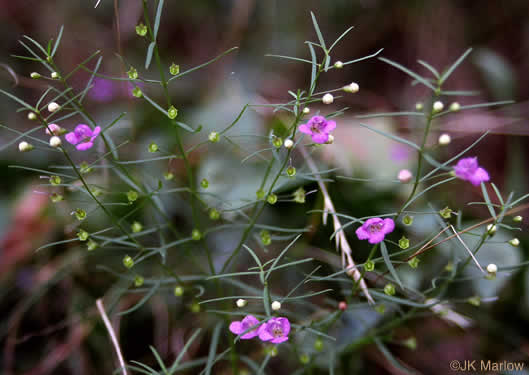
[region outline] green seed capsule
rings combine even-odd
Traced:
[[[77,236],[80,241],[87,241],[89,237],[89,233],[86,231],[82,229],[81,229],[77,232]]]
[[[172,63],[169,70],[171,75],[175,75],[179,74],[180,70],[180,68],[178,64]]]
[[[61,184],[62,180],[59,176],[58,176],[55,175],[50,177],[50,183],[55,186]]]
[[[176,118],[178,114],[178,110],[173,106],[172,106],[168,109],[167,114],[167,115],[170,119],[174,119]]]
[[[126,255],[123,259],[123,265],[127,268],[129,269],[133,267],[134,265],[134,261],[131,256]]]
[[[278,196],[272,193],[267,197],[267,202],[272,205],[276,203],[278,198],[276,197]]]

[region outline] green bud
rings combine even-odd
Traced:
[[[514,217],[513,216],[513,221],[516,222],[522,222],[523,218],[522,216],[518,215]]]
[[[62,181],[60,177],[55,175],[54,175],[50,177],[50,183],[55,186],[58,185],[60,185]]]
[[[79,170],[81,174],[85,174],[90,173],[93,169],[94,168],[90,167],[88,163],[83,161],[80,165],[79,168]]]
[[[90,187],[90,192],[96,197],[98,197],[102,195],[103,194],[102,190],[96,187]]]
[[[272,205],[276,203],[278,198],[276,197],[278,196],[272,193],[267,197],[267,202]]]
[[[151,153],[154,153],[158,151],[159,149],[158,145],[156,143],[152,142],[151,142],[148,147],[148,151]]]
[[[140,222],[136,221],[134,221],[131,226],[131,229],[133,233],[137,233],[142,231],[143,227],[143,226]]]
[[[260,233],[260,237],[263,245],[267,246],[271,244],[271,242],[272,242],[270,233],[266,230],[262,230]]]
[[[373,261],[369,260],[364,265],[364,267],[365,271],[370,272],[372,272],[375,268],[375,263]]]
[[[404,236],[402,236],[402,237],[399,241],[399,247],[404,250],[408,248],[409,248],[410,243],[409,239]]]
[[[454,266],[452,262],[450,262],[445,266],[444,270],[448,272],[452,272],[454,268]]]
[[[407,215],[403,217],[402,222],[406,225],[412,225],[413,223],[413,218],[414,217]]]
[[[264,199],[266,193],[265,192],[263,189],[260,189],[256,191],[256,196],[258,200],[260,200]]]
[[[195,302],[190,306],[191,312],[196,313],[200,312],[201,308],[199,304]]]
[[[439,211],[440,216],[445,219],[450,219],[451,217],[452,212],[453,212],[449,207],[445,207],[445,208]]]
[[[275,148],[280,148],[282,146],[283,142],[283,140],[279,137],[273,137],[272,143]]]
[[[305,354],[301,354],[303,355],[300,355],[299,360],[303,365],[305,365],[309,363],[310,362],[310,358],[309,355]]]
[[[211,132],[208,136],[209,141],[213,143],[217,143],[219,141],[220,137],[219,133],[214,131],[215,132]]]
[[[411,337],[403,341],[403,345],[409,349],[415,351],[417,347],[417,341],[415,337]]]
[[[132,190],[131,189],[128,193],[127,191],[127,198],[130,204],[131,203],[132,203],[138,199],[138,193],[136,191]]]
[[[52,194],[51,194],[50,198],[53,203],[57,203],[63,200],[63,196],[59,194],[55,193],[54,193]]]
[[[81,229],[77,232],[77,236],[80,241],[87,241],[89,237],[89,233],[86,231],[82,229]]]
[[[178,297],[179,297],[183,296],[184,292],[184,288],[183,287],[178,285],[179,286],[175,286],[174,291],[173,290],[175,296]]]
[[[170,180],[174,179],[174,175],[173,173],[168,171],[164,173],[164,179],[166,180]]]
[[[87,249],[88,251],[92,251],[96,249],[98,247],[98,243],[90,239],[87,243]]]
[[[132,91],[132,95],[137,98],[141,98],[143,96],[142,92],[140,88],[136,86]]]
[[[205,189],[209,187],[209,181],[205,178],[203,178],[200,183],[201,187]]]
[[[302,186],[293,193],[294,197],[294,202],[302,204],[305,203],[305,195],[306,193]]]
[[[147,34],[148,31],[147,26],[142,23],[139,23],[135,28],[137,35],[143,37]]]
[[[384,293],[390,296],[396,295],[394,294],[396,293],[395,286],[393,284],[389,283],[385,285],[384,289]]]
[[[273,357],[277,356],[278,352],[277,346],[269,346],[266,350],[267,354],[268,354],[272,357]]]
[[[289,166],[286,171],[287,175],[290,177],[294,177],[296,174],[296,168],[292,166]]]
[[[467,299],[467,303],[468,303],[474,306],[480,306],[481,300],[479,296],[474,296]]]
[[[173,62],[169,70],[171,75],[175,75],[179,74],[180,70],[180,69],[179,65],[178,65]]]
[[[518,238],[514,238],[508,241],[511,246],[518,247],[520,244],[520,242]]]
[[[408,264],[411,268],[416,269],[418,266],[420,262],[420,259],[418,257],[414,257],[408,261]]]
[[[137,70],[133,67],[131,66],[129,70],[130,71],[127,71],[128,78],[134,80],[138,78],[138,74]]]
[[[375,311],[380,314],[384,314],[386,310],[386,306],[383,304],[379,304],[374,307]]]
[[[218,220],[220,218],[220,214],[219,211],[213,208],[209,212],[209,216],[211,220]]]
[[[193,240],[197,241],[201,239],[202,235],[200,231],[197,229],[193,229],[192,232],[191,236]]]
[[[320,353],[324,348],[324,344],[322,340],[318,338],[318,339],[315,340],[314,345],[315,350],[319,351]]]
[[[142,276],[138,275],[136,275],[134,281],[135,288],[136,287],[141,287],[144,283],[144,278]]]
[[[174,119],[176,118],[178,114],[178,110],[173,106],[172,106],[168,109],[167,114],[167,115],[170,119]]]
[[[134,261],[131,256],[126,255],[123,259],[123,261],[122,261],[124,266],[129,269],[133,267],[134,265]]]
[[[77,208],[74,213],[76,217],[79,221],[81,221],[85,219],[87,215],[85,211],[83,209]]]
[[[30,75],[31,78],[33,79],[37,79],[41,78],[41,75],[40,74],[36,72],[32,72]]]

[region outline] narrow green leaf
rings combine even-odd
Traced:
[[[400,372],[398,373],[412,375],[417,375],[417,372],[411,370],[407,367],[402,364],[393,355],[389,350],[382,342],[379,338],[375,338],[374,341],[380,351],[392,366]]]
[[[328,51],[330,53],[332,50],[342,38],[343,38],[355,27],[353,26],[350,27],[340,35],[330,47]]]
[[[168,373],[172,374],[175,372],[177,367],[185,354],[191,345],[201,332],[201,328],[198,328],[193,334],[189,340],[188,339],[186,343],[171,366]]]
[[[155,18],[155,21],[153,33],[153,41],[156,41],[159,28],[161,20],[162,13],[164,2],[164,0],[159,0],[158,6]]]
[[[145,69],[148,69],[150,65],[154,51],[155,43],[154,41],[149,44],[146,56],[145,65]]]
[[[439,80],[440,84],[443,84],[446,80],[453,72],[463,61],[468,55],[472,50],[472,48],[469,48],[444,72]]]
[[[57,50],[60,44],[62,37],[64,29],[64,25],[61,26],[61,27],[55,43],[52,51],[51,54],[52,57],[55,56]]]
[[[381,57],[378,59],[388,64],[393,66],[414,78],[416,80],[426,86],[435,91],[436,89],[428,80],[422,77],[416,73],[405,67],[391,60]]]
[[[487,191],[485,184],[482,181],[481,183],[481,188],[483,195],[485,201],[488,209],[491,215],[491,217],[495,219],[496,221],[496,214],[494,208]]]
[[[402,283],[390,259],[386,245],[384,241],[383,240],[380,244],[381,252],[382,255],[387,268],[390,273],[402,289],[403,287]]]
[[[212,337],[209,349],[208,358],[208,359],[205,371],[205,375],[210,375],[214,364],[214,361],[219,340],[221,331],[223,324],[222,322],[219,322],[215,327],[212,334]]]
[[[321,32],[315,16],[313,12],[311,10],[311,16],[316,33],[321,46],[324,51],[327,52],[324,39]]]
[[[417,150],[420,150],[420,147],[416,144],[403,138],[391,134],[377,129],[365,124],[360,123],[359,125],[366,128],[370,129],[372,131],[382,135],[395,141],[401,143],[405,144]]]
[[[438,80],[440,76],[437,70],[432,66],[426,62],[422,60],[418,60],[418,63],[427,68]]]

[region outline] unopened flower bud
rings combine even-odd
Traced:
[[[276,301],[272,302],[271,306],[272,310],[277,311],[281,309],[281,303],[279,301]]]
[[[33,79],[37,79],[41,78],[41,75],[40,74],[36,72],[32,72],[30,75],[31,78]]]
[[[49,112],[53,112],[57,111],[60,107],[56,102],[52,102],[48,104],[48,110]]]
[[[284,142],[284,147],[288,149],[292,148],[294,144],[293,140],[291,139],[286,139]]]
[[[319,351],[320,353],[324,348],[324,344],[322,340],[318,338],[318,339],[315,340],[314,345],[315,350]]]
[[[455,112],[460,110],[461,107],[459,103],[458,102],[455,102],[451,103],[450,107],[449,107],[451,111]]]
[[[513,247],[518,247],[520,244],[520,242],[518,238],[514,238],[509,241],[510,245],[515,246]]]
[[[444,133],[439,136],[438,141],[439,145],[443,146],[447,145],[451,143],[451,138],[449,134]]]
[[[131,229],[133,233],[138,233],[142,231],[143,227],[143,226],[140,222],[136,221],[134,221],[131,226]]]
[[[514,217],[513,216],[513,221],[516,222],[522,222],[523,218],[522,216],[518,215]]]
[[[490,263],[492,264],[488,264],[486,268],[488,273],[493,274],[495,274],[497,272],[498,268],[496,264]]]
[[[433,109],[434,113],[436,113],[442,111],[444,107],[444,105],[441,101],[437,101],[433,103]]]
[[[55,72],[55,71],[51,73],[51,78],[54,79],[58,79],[60,77],[58,72]]]
[[[23,141],[19,143],[18,147],[20,152],[27,152],[31,151],[34,147],[30,144],[27,142]]]
[[[329,93],[326,93],[322,98],[322,102],[325,104],[329,104],[333,103],[334,99],[333,95]]]
[[[496,225],[492,224],[489,224],[487,227],[487,231],[489,235],[493,235],[497,230],[497,229]]]
[[[402,170],[398,172],[398,180],[402,183],[409,183],[412,179],[413,175],[412,174],[409,170],[405,169]]]
[[[309,107],[305,107],[304,109],[303,107],[303,113],[306,114],[310,113],[310,109]]]
[[[419,111],[423,110],[424,107],[422,102],[417,102],[415,105],[416,110]]]
[[[220,138],[219,133],[214,131],[215,132],[211,132],[208,136],[209,141],[213,143],[214,143],[218,142]]]
[[[176,286],[173,291],[173,292],[176,297],[180,297],[184,294],[184,290],[182,286]]]
[[[343,91],[347,92],[348,93],[355,93],[359,91],[359,86],[357,83],[353,82],[343,87]]]
[[[60,146],[61,146],[62,142],[60,138],[61,137],[56,136],[52,136],[49,141],[50,146],[56,148]]]
[[[201,239],[202,238],[202,234],[201,234],[200,230],[196,229],[193,229],[191,235],[192,239],[195,241],[197,241]]]
[[[347,309],[347,303],[344,301],[340,301],[338,305],[339,310],[344,311]]]
[[[242,308],[246,306],[247,304],[247,300],[243,299],[239,299],[236,301],[236,305],[238,308]]]
[[[330,135],[329,133],[327,142],[324,143],[328,144],[333,144],[334,142],[334,137],[331,133]]]
[[[28,119],[32,121],[33,121],[37,119],[37,115],[33,112],[29,112],[27,116]]]
[[[334,63],[334,67],[338,69],[344,68],[342,67],[344,66],[343,62],[339,61],[337,61]]]

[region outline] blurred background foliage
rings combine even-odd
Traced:
[[[352,24],[356,28],[334,49],[334,59],[345,61],[369,55],[384,47],[382,55],[424,74],[428,73],[415,61],[421,58],[441,70],[472,46],[475,50],[446,83],[449,90],[479,90],[478,96],[453,98],[463,104],[512,99],[517,103],[506,107],[474,110],[448,116],[437,122],[428,144],[434,145],[440,132],[448,132],[454,141],[447,147],[435,151],[439,160],[445,160],[469,145],[486,130],[492,131],[473,151],[505,196],[512,190],[519,195],[528,191],[527,150],[529,103],[529,2],[521,0],[500,1],[407,1],[355,0],[315,1],[198,0],[191,2],[167,1],[160,28],[159,45],[167,68],[173,60],[184,70],[204,62],[237,45],[239,49],[201,71],[189,75],[171,85],[172,102],[178,103],[179,119],[195,128],[202,124],[203,130],[184,139],[187,148],[205,139],[208,133],[230,124],[246,103],[279,103],[290,99],[286,91],[307,87],[311,65],[264,56],[268,53],[309,58],[305,40],[316,40],[309,12],[313,11],[327,40],[333,40]],[[69,214],[73,207],[55,208],[40,191],[38,173],[7,167],[18,164],[43,169],[63,162],[56,154],[41,150],[20,154],[15,145],[3,148],[15,135],[3,129],[0,133],[0,313],[1,368],[5,374],[78,374],[111,373],[116,367],[108,340],[93,301],[106,293],[121,311],[137,303],[139,294],[122,294],[128,286],[95,266],[120,267],[123,252],[90,253],[76,244],[63,244],[35,252],[40,245],[76,236]],[[350,107],[344,116],[339,118],[335,145],[318,150],[318,158],[329,168],[340,168],[333,174],[381,179],[380,183],[359,183],[336,178],[328,187],[339,212],[359,217],[390,212],[401,205],[408,192],[404,186],[383,182],[393,179],[401,168],[414,168],[415,156],[406,149],[357,125],[356,114],[410,110],[429,94],[424,87],[412,84],[408,76],[374,58],[324,75],[319,89],[334,89],[354,81],[360,85],[360,93],[336,99],[332,109]],[[43,42],[55,37],[62,24],[66,30],[55,62],[67,73],[98,49],[103,57],[100,73],[123,77],[129,65],[137,67],[141,77],[156,79],[156,73],[143,71],[147,42],[136,35],[135,27],[142,18],[141,1],[102,0],[97,10],[90,1],[0,1],[1,88],[34,103],[47,86],[47,81],[29,79],[30,71],[41,71],[41,66],[9,56],[26,54],[18,42],[24,34]],[[448,370],[438,364],[460,359],[514,360],[529,356],[529,274],[520,269],[509,276],[472,286],[456,284],[452,295],[463,299],[472,295],[499,296],[499,300],[476,307],[462,304],[459,309],[476,322],[471,329],[463,330],[426,315],[398,329],[392,349],[400,359],[426,374],[446,374]],[[241,158],[265,146],[268,140],[244,135],[267,134],[270,128],[281,130],[290,118],[262,106],[248,111],[237,126],[236,146],[225,142],[199,149],[190,157],[198,181],[207,176],[211,191],[228,200],[253,199],[262,170],[257,159],[240,165]],[[194,327],[210,325],[204,316],[191,311],[192,298],[177,302],[168,285],[138,312],[121,318],[120,333],[125,357],[154,364],[148,345],[154,345],[164,358],[174,359]],[[161,149],[177,153],[174,135],[162,115],[130,96],[128,83],[97,81],[85,105],[100,124],[108,124],[123,111],[128,115],[111,130],[115,142],[132,141],[120,151],[124,160],[150,157],[146,146],[155,141]],[[329,239],[331,228],[321,226],[320,214],[306,214],[307,209],[322,209],[321,195],[310,194],[305,206],[281,202],[265,212],[261,222],[298,228],[312,224],[312,229],[293,250],[298,256],[311,256],[330,264],[323,271],[333,273],[340,263]],[[454,182],[428,195],[428,201],[436,210],[446,206],[463,210],[468,223],[488,215],[484,206],[466,206],[467,202],[481,200],[481,191]],[[343,373],[401,374],[373,345],[351,349],[340,359]],[[522,223],[521,247],[491,246],[480,253],[483,265],[491,259],[499,265],[512,265],[527,259],[526,223]],[[140,164],[138,173],[153,187],[165,171],[175,174],[175,187],[186,181],[183,162]],[[161,198],[174,223],[184,233],[191,231],[189,204],[184,196],[172,195]],[[448,249],[439,249],[425,263],[425,270],[408,274],[406,281],[423,288],[447,261]],[[419,135],[414,118],[398,117],[363,121],[382,129],[413,139]],[[6,97],[0,97],[0,123],[22,132],[34,126]],[[363,333],[356,320],[379,320],[372,312],[355,311],[343,318],[337,346]],[[215,263],[221,264],[240,236],[240,230],[218,232],[207,239],[215,251]],[[417,217],[408,237],[415,243],[433,231],[434,217]],[[275,282],[278,295],[297,283],[301,274],[283,275]],[[345,297],[338,292],[312,301],[331,310]],[[358,262],[366,259],[368,247],[353,239],[351,226],[348,231]],[[208,335],[185,355],[188,360],[208,352]],[[269,373],[286,374],[296,365],[271,360]],[[77,89],[84,89],[90,74],[81,70],[72,82]],[[412,334],[417,339],[415,352],[399,343]],[[139,211],[135,218],[149,226],[149,210]],[[262,356],[257,345],[247,351],[257,362]],[[99,230],[97,213],[85,229]],[[497,233],[498,242],[510,240],[512,233]],[[229,366],[219,365],[215,373],[230,374]],[[241,269],[253,264],[244,257],[237,262]],[[273,243],[268,249],[273,255],[284,245]],[[284,186],[283,198],[288,198],[294,186]],[[77,122],[72,119],[61,125],[71,130]],[[424,200],[413,208],[431,210]],[[317,189],[317,184],[308,182],[305,191]],[[161,91],[150,93],[161,102]],[[183,260],[175,273],[186,269]],[[313,110],[330,111],[315,104]]]

